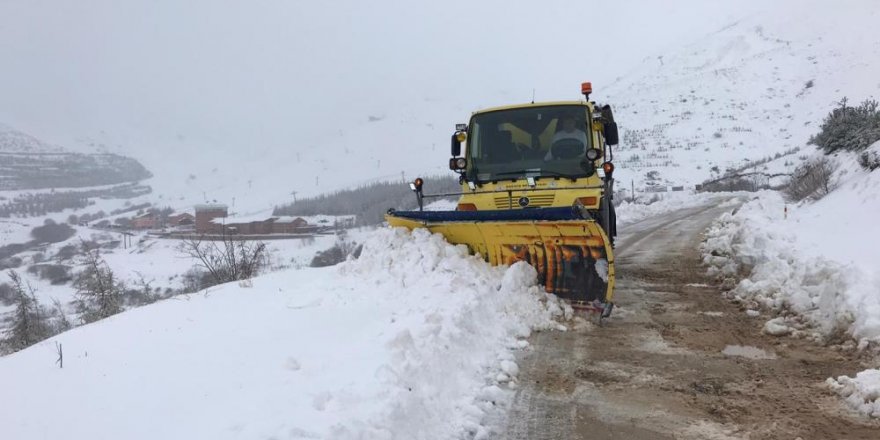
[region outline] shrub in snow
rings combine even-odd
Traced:
[[[45,339],[52,335],[45,310],[36,299],[33,289],[28,285],[26,289],[24,282],[14,270],[8,272],[13,292],[13,303],[15,307],[10,324],[5,334],[3,344],[8,351],[18,351]]]
[[[848,107],[846,97],[840,103],[840,107],[833,110],[825,119],[822,124],[820,133],[812,137],[809,142],[819,147],[828,154],[839,150],[854,151],[863,150],[879,140],[880,140],[880,109],[878,109],[878,102],[874,100],[866,100],[861,105],[854,107]]]
[[[184,273],[183,278],[182,276],[183,285],[182,289],[183,293],[189,293],[196,292],[209,287],[216,285],[216,283],[210,273],[202,269],[197,268],[193,268]]]
[[[346,255],[342,248],[337,244],[330,248],[316,253],[311,262],[309,267],[324,267],[336,265],[346,260]]]
[[[122,297],[125,287],[101,257],[97,249],[85,251],[85,261],[86,269],[79,275],[74,284],[78,295],[77,307],[83,322],[88,323],[109,317],[122,311]]]
[[[34,228],[31,232],[31,236],[39,243],[55,243],[65,241],[74,235],[75,231],[73,228],[66,224],[58,224],[50,219],[44,221],[44,225]]]
[[[858,160],[859,165],[866,170],[873,171],[880,168],[880,154],[876,151],[865,151],[859,155]]]
[[[363,246],[358,246],[356,243],[346,240],[343,233],[332,248],[317,252],[310,263],[310,267],[324,267],[336,265],[344,261],[350,256],[358,258]]]
[[[51,323],[53,335],[69,330],[73,327],[66,314],[63,305],[57,299],[53,299],[53,306],[51,312],[51,317],[54,319]]]
[[[67,283],[72,280],[72,278],[69,271],[70,267],[58,264],[38,264],[29,267],[27,272],[37,275],[42,279],[47,280],[53,285],[62,285]]]
[[[206,240],[201,237],[182,240],[178,250],[185,255],[196,260],[201,268],[209,274],[214,284],[218,284],[249,279],[259,274],[268,264],[268,252],[265,242],[250,240],[237,240],[232,236],[227,235],[221,240]]]
[[[0,259],[0,270],[18,268],[24,261],[19,257],[10,257],[6,258]]]
[[[122,295],[122,302],[126,307],[141,306],[155,302],[163,298],[160,293],[161,289],[156,289],[156,293],[149,283],[141,275],[140,279],[135,282],[129,287],[125,288]]]
[[[55,257],[60,260],[68,260],[72,258],[77,255],[79,250],[78,247],[72,244],[61,247],[57,252]]]
[[[0,305],[5,306],[9,306],[13,304],[15,296],[15,292],[12,286],[8,283],[0,283]]]
[[[831,158],[823,156],[809,160],[798,167],[792,175],[784,191],[789,198],[794,201],[800,201],[806,199],[819,200],[834,189],[833,179],[838,166]]]

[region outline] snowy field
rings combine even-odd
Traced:
[[[453,438],[466,434],[480,439],[490,433],[480,423],[487,414],[505,407],[517,382],[513,351],[528,346],[524,339],[532,330],[556,328],[566,309],[536,285],[536,273],[530,266],[494,267],[427,232],[381,229],[371,234],[360,258],[335,267],[282,271],[254,279],[251,283],[229,284],[135,309],[99,322],[76,328],[0,360],[0,387],[9,403],[0,414],[5,439],[47,438],[144,439],[169,438],[395,438],[420,439]],[[56,365],[56,343],[64,347],[64,368]]]
[[[55,284],[26,269],[38,263],[67,266],[73,278],[85,268],[82,254],[67,259],[60,257],[65,247],[79,248],[85,239],[104,244],[117,242],[114,248],[101,248],[101,257],[118,278],[129,287],[138,289],[147,285],[155,292],[164,294],[170,291],[178,291],[186,287],[184,277],[189,271],[198,267],[197,261],[187,255],[180,249],[181,240],[156,237],[145,232],[134,232],[129,247],[119,244],[123,239],[123,235],[117,231],[101,230],[78,226],[74,226],[75,234],[67,240],[57,243],[45,244],[33,249],[15,255],[23,260],[23,265],[15,269],[22,279],[34,289],[35,297],[45,306],[51,306],[54,300],[59,300],[73,321],[78,321],[72,302],[76,299],[76,290],[72,283]],[[308,267],[317,253],[333,247],[341,238],[334,235],[317,235],[304,238],[266,241],[269,259],[266,272],[290,268],[297,269]],[[366,229],[347,230],[345,241],[360,243],[370,231]],[[22,219],[22,225],[15,224],[13,229],[20,235],[43,222],[32,219]],[[0,316],[12,311],[14,307],[0,304]],[[0,276],[0,283],[9,282],[5,270]],[[0,332],[4,326],[0,324]]]
[[[842,153],[834,157],[838,164],[837,189],[815,203],[787,204],[780,193],[763,192],[740,208],[736,214],[725,214],[711,228],[703,245],[704,261],[710,265],[710,273],[726,280],[731,296],[745,303],[750,310],[770,309],[775,316],[766,322],[764,329],[767,334],[806,337],[825,342],[845,335],[853,340],[842,345],[847,348],[861,350],[880,347],[880,236],[876,232],[876,219],[880,213],[880,172],[866,172],[856,164],[854,155]],[[880,417],[880,380],[869,370],[852,379],[842,377],[833,382],[837,390],[848,397],[847,401],[866,414]],[[869,149],[880,152],[880,142]],[[737,275],[749,277],[735,283]]]

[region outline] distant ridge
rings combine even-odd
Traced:
[[[116,184],[137,181],[152,177],[151,173],[135,159],[115,154],[85,154],[68,152],[64,148],[46,143],[30,135],[0,123],[0,190],[12,190],[54,188],[72,188]]]
[[[49,144],[23,132],[17,130],[0,122],[0,153],[28,153],[32,154],[47,153],[62,153],[67,152],[61,147]]]

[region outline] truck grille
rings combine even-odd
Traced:
[[[494,200],[496,209],[522,209],[518,202],[521,197],[526,197],[530,200],[526,208],[533,207],[548,207],[553,205],[555,194],[520,194],[515,194],[511,197],[504,195],[495,196]]]

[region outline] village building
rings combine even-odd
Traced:
[[[218,204],[204,204],[195,206],[195,218],[196,232],[205,234],[214,233],[222,233],[222,226],[218,226],[213,220],[227,217],[228,213],[228,209],[226,205]]]
[[[329,216],[325,215],[311,216],[285,216],[265,214],[246,216],[230,216],[226,205],[196,205],[195,210],[195,216],[188,216],[194,219],[195,232],[201,234],[265,235],[276,234],[314,234],[353,226],[355,216]],[[186,217],[178,220],[177,216],[169,216],[169,227],[176,222],[186,221]]]
[[[195,218],[192,214],[186,213],[177,213],[169,216],[167,220],[167,226],[171,227],[192,226],[195,222]]]
[[[131,227],[134,229],[154,229],[158,227],[159,221],[158,217],[155,213],[149,212],[136,217],[131,220]]]
[[[215,218],[211,221],[212,225],[209,230],[222,233],[224,231],[229,234],[252,235],[279,234],[298,234],[315,233],[327,228],[323,228],[317,225],[313,225],[301,217],[277,216],[252,216],[250,217],[221,217]]]

